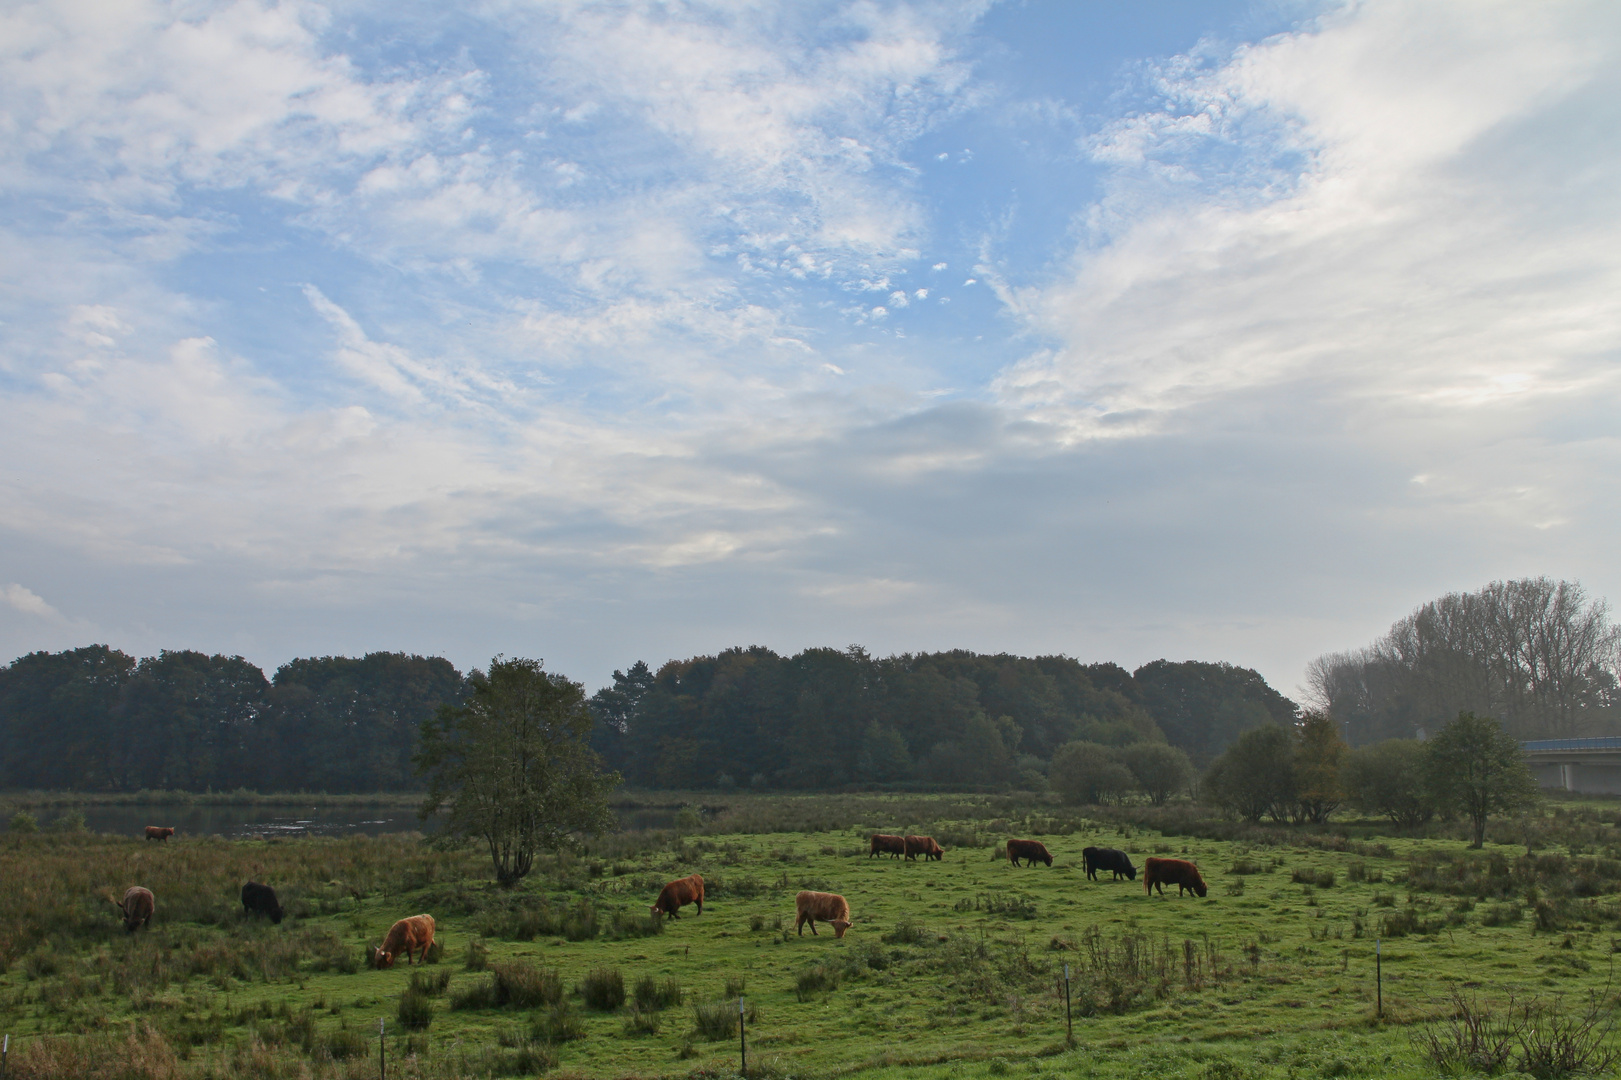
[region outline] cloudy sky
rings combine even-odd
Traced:
[[[496,653],[535,656],[595,688],[616,668],[747,644],[1067,653],[1086,660],[1221,659],[1256,667],[1288,693],[1313,655],[1362,644],[1427,598],[1509,576],[1560,575],[1621,601],[1621,4],[1516,2],[789,2],[312,3],[9,0],[0,11],[0,655],[105,642],[140,655],[168,647],[240,653],[270,669],[294,656],[404,649],[477,665]]]

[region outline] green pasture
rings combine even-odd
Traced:
[[[1562,808],[1528,857],[1524,842],[1467,853],[1459,840],[1386,836],[1371,822],[1354,833],[1227,829],[1235,838],[1176,834],[1042,807],[1025,815],[928,821],[948,849],[941,863],[867,857],[866,834],[918,826],[916,798],[885,819],[883,800],[865,799],[856,818],[823,830],[603,837],[589,855],[548,860],[519,890],[497,890],[475,851],[438,852],[411,838],[232,842],[182,838],[163,846],[114,837],[7,837],[0,846],[0,1027],[21,1047],[43,1036],[102,1032],[110,1046],[147,1024],[191,1075],[375,1075],[379,1018],[387,1022],[391,1075],[513,1075],[546,1070],[592,1076],[689,1076],[736,1072],[736,1034],[713,1040],[698,1030],[697,1008],[742,994],[748,1007],[749,1068],[773,1075],[1136,1075],[1200,1080],[1434,1074],[1410,1038],[1428,1019],[1447,1015],[1454,990],[1483,999],[1583,1003],[1590,991],[1608,995],[1621,924],[1621,874],[1612,808]],[[1080,854],[1087,844],[1124,848],[1138,865],[1155,853],[1195,860],[1209,885],[1209,897],[1145,896],[1141,881],[1086,880]],[[514,960],[558,973],[564,992],[560,1007],[452,1006]],[[396,918],[425,911],[436,916],[441,957],[423,968],[365,969],[357,961]],[[803,887],[843,893],[855,920],[846,938],[793,934],[794,894]],[[707,904],[654,932],[646,912],[664,881],[696,871],[709,883]],[[147,885],[159,902],[153,929],[128,938],[100,893]],[[242,919],[235,891],[248,876],[276,885],[292,915],[280,927]],[[576,989],[597,969],[618,969],[628,1001],[610,1012],[591,1008]],[[996,853],[1006,836],[1038,837],[1053,851],[1055,866],[1012,867]],[[401,1026],[400,998],[418,970],[430,977],[426,1029]],[[632,1009],[641,979],[679,983],[682,1004]],[[1068,963],[1075,1047],[1067,1047],[1061,974]],[[1375,1015],[1375,939],[1383,949],[1383,1019]]]

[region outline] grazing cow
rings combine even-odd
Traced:
[[[1051,867],[1054,860],[1046,847],[1040,841],[1016,839],[1009,839],[1006,843],[1006,853],[1012,865],[1017,866],[1021,858],[1026,859],[1031,866],[1038,860]]]
[[[796,908],[797,912],[796,929],[801,937],[805,924],[809,923],[813,936],[817,936],[815,922],[819,919],[832,925],[837,938],[842,938],[851,925],[850,910],[847,901],[841,895],[806,890],[796,894]]]
[[[883,834],[873,834],[870,839],[870,847],[869,858],[881,854],[890,854],[897,857],[905,854],[905,838],[899,835]]]
[[[274,924],[279,924],[284,916],[284,910],[279,903],[274,888],[250,880],[241,889],[241,900],[247,916],[263,915],[269,917]]]
[[[680,907],[689,903],[697,905],[697,915],[702,915],[704,898],[704,881],[701,875],[693,874],[688,877],[669,882],[662,889],[650,913],[656,916],[662,912],[668,918],[679,918],[678,912]]]
[[[174,835],[175,831],[172,827],[161,827],[148,825],[144,829],[145,839],[149,841],[154,840],[165,841],[170,837]]]
[[[153,895],[147,888],[132,885],[126,892],[122,903],[107,897],[111,903],[121,911],[127,933],[133,934],[141,926],[148,927],[155,911],[155,900]]]
[[[1203,899],[1207,894],[1207,887],[1194,863],[1186,860],[1150,857],[1145,861],[1145,892],[1151,895],[1157,891],[1162,896],[1166,885],[1177,885],[1179,896],[1190,890]]]
[[[903,837],[905,858],[912,861],[916,855],[920,854],[924,856],[926,861],[931,860],[942,860],[944,851],[932,837],[911,835]]]
[[[1096,874],[1100,871],[1112,872],[1116,881],[1123,875],[1131,880],[1135,880],[1136,870],[1126,853],[1117,849],[1090,847],[1083,848],[1083,863],[1088,880],[1097,880]]]
[[[395,958],[402,950],[407,957],[408,964],[414,963],[412,957],[413,951],[418,951],[421,959],[425,957],[434,940],[435,922],[431,915],[420,914],[397,921],[389,930],[381,947],[372,949],[370,955],[374,967],[381,969],[392,967]]]

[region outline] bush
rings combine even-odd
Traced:
[[[71,834],[81,834],[87,831],[86,819],[82,813],[76,810],[71,810],[59,816],[52,824],[52,830],[58,833]]]
[[[431,975],[421,971],[413,971],[410,977],[409,988],[430,997],[442,995],[447,990],[450,979],[450,972],[439,972]]]
[[[729,999],[739,998],[744,994],[746,987],[746,982],[743,976],[729,976],[726,980],[724,988],[724,996]]]
[[[534,1038],[549,1045],[553,1045],[584,1037],[586,1033],[583,1022],[566,1001],[559,1001],[550,1008],[536,1017],[532,1030]]]
[[[1333,888],[1336,884],[1336,875],[1332,869],[1317,870],[1307,868],[1294,870],[1290,876],[1293,883],[1313,886],[1321,888]]]
[[[554,968],[539,968],[521,961],[493,963],[490,976],[451,996],[452,1009],[511,1007],[528,1008],[555,1004],[563,998],[562,978]]]
[[[721,1041],[737,1037],[739,1016],[736,1001],[720,1001],[722,1002],[694,1004],[695,1033],[709,1041]]]
[[[608,937],[612,940],[622,940],[656,936],[665,932],[666,920],[663,915],[653,915],[645,913],[614,911],[610,919]]]
[[[475,939],[468,942],[466,950],[464,963],[466,971],[483,971],[489,968],[489,950],[482,940]]]
[[[407,987],[400,996],[397,1013],[400,1024],[409,1030],[418,1031],[427,1029],[432,1022],[433,1008],[429,994],[417,986],[413,979],[413,984]]]
[[[589,1007],[603,1011],[613,1011],[624,1004],[626,996],[622,975],[619,969],[603,967],[594,969],[587,974],[580,986],[580,993]]]
[[[321,1038],[320,1043],[334,1060],[341,1060],[366,1056],[371,1048],[370,1039],[365,1035],[345,1028],[329,1033]]]
[[[656,1035],[660,1033],[661,1024],[657,1013],[647,1012],[633,1006],[624,1024],[624,1030],[627,1035]]]
[[[913,945],[920,944],[929,939],[929,932],[924,928],[919,926],[908,918],[901,918],[889,933],[881,935],[881,941],[890,944],[900,944]]]
[[[38,833],[39,827],[36,819],[30,814],[25,811],[18,811],[10,819],[8,828],[10,832],[17,834],[33,834]]]
[[[645,975],[638,979],[634,987],[633,998],[636,1009],[645,1012],[650,1012],[681,1005],[684,996],[677,979],[671,977],[660,980]]]
[[[839,984],[839,978],[837,970],[825,964],[818,964],[800,973],[796,981],[796,998],[802,1002],[809,1000],[817,994],[836,990]]]

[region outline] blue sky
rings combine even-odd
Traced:
[[[269,668],[294,656],[400,648],[480,664],[496,653],[536,656],[595,687],[616,668],[745,644],[1070,653],[1085,660],[1221,659],[1256,667],[1288,693],[1312,656],[1362,644],[1428,597],[1506,577],[1551,573],[1615,597],[1621,267],[1621,10],[1607,3],[491,3],[487,4],[11,3],[0,18],[0,653],[105,641],[136,653],[183,647],[243,654]]]

